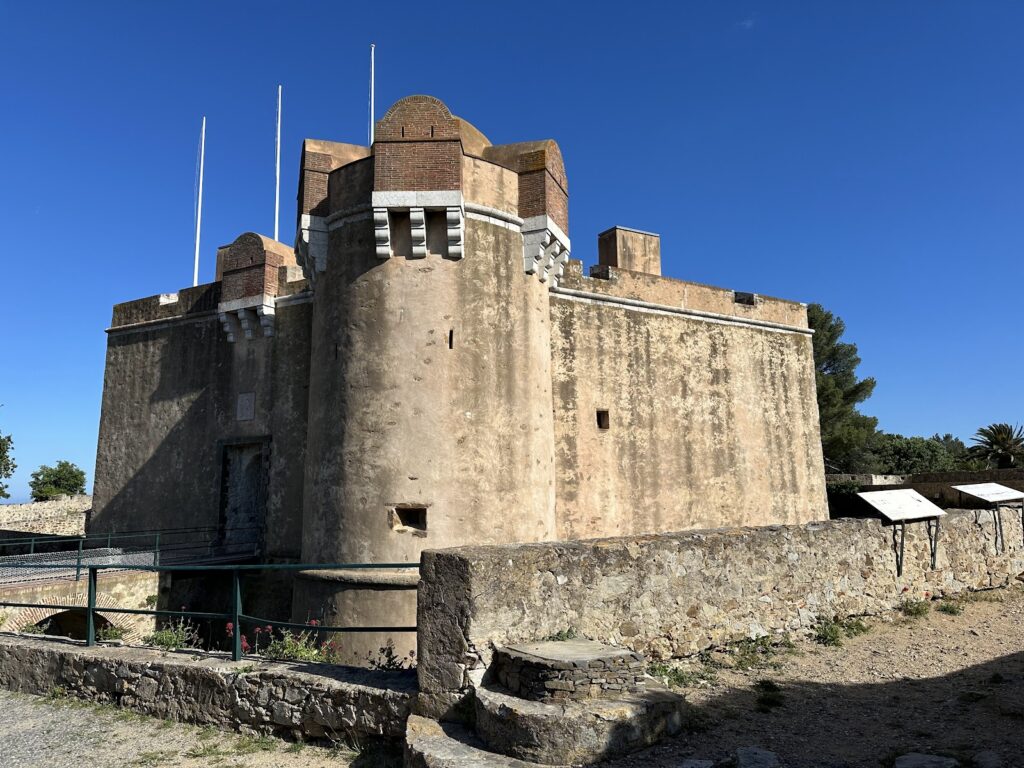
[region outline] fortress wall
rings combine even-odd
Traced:
[[[92,498],[86,494],[73,496],[61,496],[55,499],[45,501],[20,504],[0,504],[0,538],[20,538],[20,534],[38,534],[62,536],[79,536],[83,534],[87,517],[92,505]],[[3,554],[11,554],[13,550],[5,549]]]
[[[559,539],[737,525],[805,522],[827,517],[810,335],[739,324],[716,323],[693,317],[588,300],[556,292],[551,296],[553,392],[555,415]],[[607,412],[607,429],[598,424],[598,411]],[[603,280],[586,280],[586,288],[602,287]]]
[[[308,306],[296,305],[280,308],[280,336],[229,342],[215,312],[165,318],[143,325],[112,328],[108,340],[90,533],[217,525],[221,515],[221,485],[225,445],[263,441],[280,431],[282,454],[275,470],[280,485],[268,500],[268,516],[279,524],[291,514],[292,523],[281,527],[282,549],[297,554],[298,524],[294,511],[301,507],[300,469],[285,464],[288,452],[300,454],[304,433],[304,380],[289,379],[289,372],[274,368],[275,349],[284,348],[278,364],[303,369],[302,347],[308,338]],[[138,318],[137,302],[115,307],[115,322]]]
[[[687,655],[729,641],[788,632],[808,634],[820,619],[886,613],[905,600],[1008,585],[1024,572],[1024,542],[1019,514],[1003,514],[1007,551],[996,553],[993,513],[957,511],[943,517],[936,570],[930,570],[928,541],[924,522],[908,524],[903,577],[896,577],[893,529],[874,519],[832,521],[802,525],[727,529],[517,546],[470,547],[424,553],[418,612],[419,637],[418,672],[421,690],[444,708],[467,683],[469,674],[480,674],[490,663],[493,646],[540,639],[572,629],[585,638],[627,646],[656,659]]]

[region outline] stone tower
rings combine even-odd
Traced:
[[[566,179],[560,151],[552,140],[495,147],[477,130],[433,97],[411,96],[396,103],[378,124],[373,148],[306,141],[300,183],[299,260],[314,289],[302,546],[302,562],[416,563],[422,549],[464,545],[556,539],[549,287],[568,260]],[[300,622],[314,615],[328,623],[371,625],[413,624],[415,593],[395,590],[416,576],[397,571],[308,572],[295,582],[293,617]],[[380,638],[370,638],[352,649],[357,657],[380,646]]]

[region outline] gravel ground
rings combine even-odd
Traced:
[[[249,768],[342,768],[375,762],[360,759],[349,751],[298,745],[272,738],[254,738],[160,720],[109,706],[95,705],[68,699],[55,699],[0,691],[0,765],[4,768],[121,768],[155,766],[198,768],[202,766],[242,766]]]
[[[684,668],[694,677],[712,679],[682,687],[694,708],[693,731],[639,754],[607,763],[608,768],[677,768],[685,758],[721,760],[750,745],[774,751],[788,768],[877,768],[891,765],[895,756],[912,752],[953,755],[966,767],[980,751],[995,751],[1006,768],[1024,768],[1024,588],[980,592],[962,604],[959,616],[941,613],[935,601],[926,615],[913,619],[898,614],[890,623],[869,619],[867,634],[842,638],[842,647],[828,647],[807,642],[774,654],[758,655],[754,668],[736,669],[736,654],[713,653],[706,664],[694,663]]]

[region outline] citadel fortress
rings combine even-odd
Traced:
[[[802,523],[827,517],[811,343],[804,304],[663,277],[658,235],[616,226],[598,235],[598,264],[588,272],[571,255],[568,179],[558,144],[549,140],[493,146],[482,133],[431,96],[412,96],[397,102],[377,125],[373,147],[306,139],[301,158],[295,247],[248,232],[218,250],[215,282],[116,305],[109,334],[90,533],[191,526],[260,529],[264,560],[312,563],[416,563],[424,549],[589,538],[731,526]],[[415,621],[415,592],[401,591],[409,572],[337,570],[300,573],[277,609],[300,622],[313,615],[338,624]]]

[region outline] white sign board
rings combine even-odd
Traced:
[[[980,483],[957,486],[953,486],[954,489],[991,503],[997,503],[1024,500],[1024,492],[1019,491],[996,483]]]
[[[940,517],[945,515],[944,511],[913,489],[896,489],[892,490],[865,492],[857,494],[887,519],[894,522],[903,522],[927,519]]]

